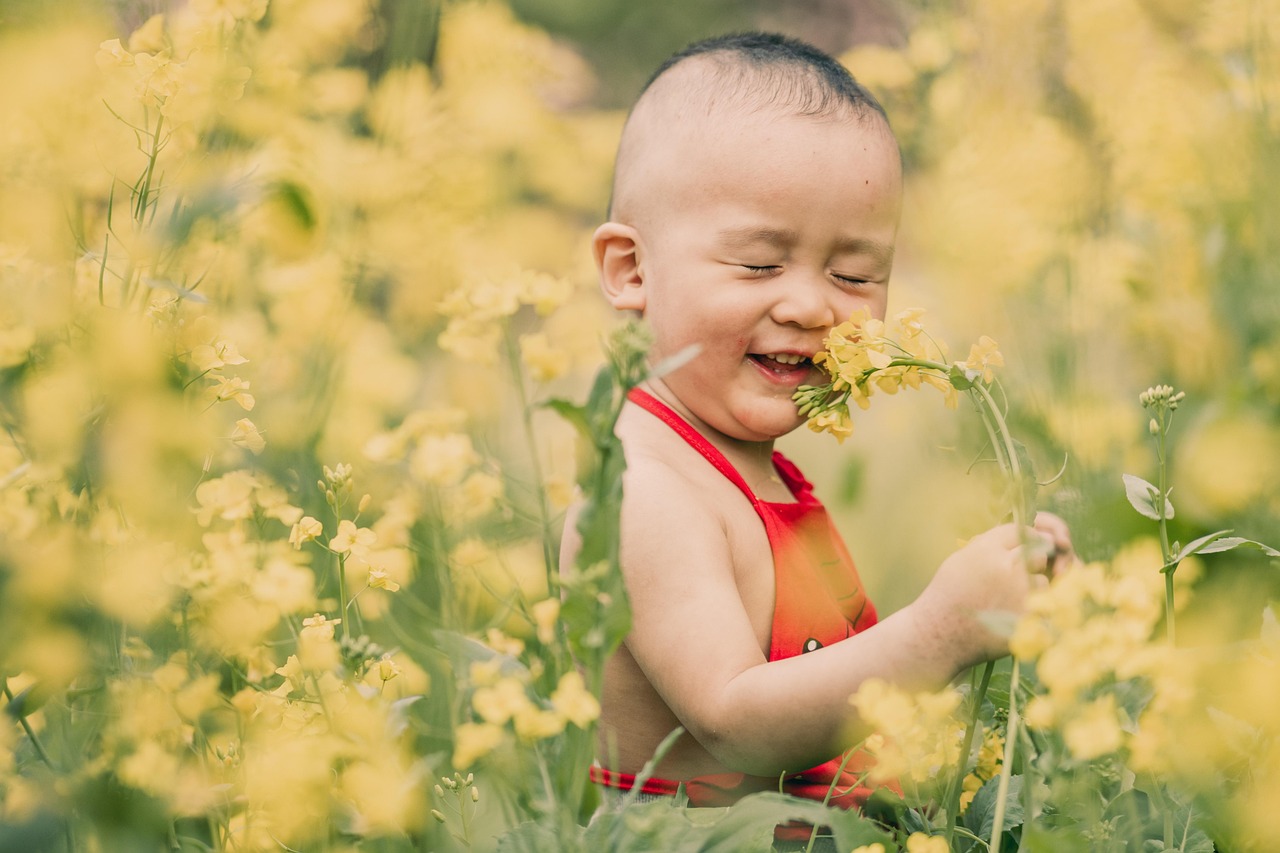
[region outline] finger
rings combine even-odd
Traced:
[[[1051,537],[1054,548],[1051,565],[1053,575],[1066,571],[1077,562],[1077,557],[1071,540],[1069,528],[1061,518],[1051,513],[1042,512],[1037,514],[1035,526],[1038,531]]]
[[[1041,512],[1036,515],[1033,527],[1039,532],[1050,536],[1057,551],[1061,553],[1073,553],[1073,547],[1069,527],[1061,518],[1051,513]]]
[[[1050,565],[1051,544],[1042,538],[1037,537],[1024,543],[1018,550],[1022,564],[1029,573],[1036,574],[1042,574],[1047,573]]]

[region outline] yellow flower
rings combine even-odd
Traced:
[[[809,429],[815,432],[829,432],[836,437],[837,441],[841,443],[853,433],[853,425],[847,410],[829,410],[809,419],[808,424]]]
[[[509,676],[501,679],[492,687],[484,687],[476,690],[472,698],[472,705],[477,714],[487,722],[500,725],[506,722],[531,704],[524,686],[518,679]]]
[[[519,298],[521,303],[533,306],[540,316],[547,316],[566,302],[572,296],[573,286],[568,280],[543,273],[532,273],[526,272],[519,279]]]
[[[472,663],[469,669],[469,675],[472,685],[479,687],[491,686],[497,683],[501,676],[502,660],[496,656],[486,661],[477,661]]]
[[[560,600],[556,598],[549,598],[532,605],[530,609],[536,628],[538,640],[547,646],[554,641],[555,629],[560,611]]]
[[[895,778],[923,783],[933,780],[943,765],[955,763],[959,757],[959,746],[963,728],[951,717],[961,700],[957,691],[949,690],[933,693],[910,694],[883,680],[874,678],[866,680],[850,699],[862,721],[879,735],[874,750],[878,762],[871,772],[872,780]]]
[[[959,362],[960,366],[981,376],[984,382],[990,383],[993,379],[992,366],[1004,366],[1004,360],[996,342],[988,336],[983,335],[976,344],[972,345],[969,356],[965,361]]]
[[[248,359],[240,355],[234,343],[223,340],[211,345],[199,345],[192,350],[190,358],[193,364],[199,371],[204,372],[229,365],[237,365],[247,363]]]
[[[315,607],[315,575],[310,569],[295,564],[284,557],[291,552],[285,551],[268,559],[266,565],[253,579],[251,589],[253,596],[260,601],[273,606],[283,614],[298,613]]]
[[[908,837],[906,847],[907,853],[949,853],[949,848],[943,836],[932,836],[919,832],[915,832]]]
[[[530,704],[518,710],[513,719],[514,726],[516,733],[522,740],[529,741],[553,737],[564,730],[564,718],[557,712],[553,710],[545,710]]]
[[[393,659],[390,653],[385,653],[379,660],[377,664],[377,670],[379,679],[384,683],[396,677],[401,674],[402,670]]]
[[[179,758],[153,741],[145,741],[138,746],[137,750],[119,763],[117,772],[121,780],[136,788],[162,797],[171,791],[173,785],[176,781],[180,765]]]
[[[203,482],[196,489],[196,499],[200,506],[196,512],[198,522],[203,526],[208,526],[214,517],[226,520],[237,520],[251,517],[253,513],[252,495],[257,482],[250,473],[242,471],[233,471],[222,477]]]
[[[307,515],[294,524],[290,533],[289,542],[296,550],[300,550],[303,544],[318,539],[323,533],[323,526],[321,522],[313,517]]]
[[[324,639],[333,639],[335,626],[341,623],[342,619],[329,619],[324,614],[317,612],[312,616],[303,619],[300,635],[304,637],[314,637]]]
[[[576,669],[565,673],[561,678],[557,687],[550,697],[553,707],[568,720],[580,728],[585,728],[599,717],[600,707],[598,700],[586,687],[582,676]]]
[[[354,553],[358,555],[366,554],[368,550],[377,540],[377,535],[370,528],[358,528],[352,521],[344,519],[339,522],[338,532],[329,544],[331,550],[341,553]]]
[[[521,336],[520,343],[522,359],[534,382],[548,382],[557,378],[565,373],[569,366],[569,354],[566,350],[553,346],[543,332]]]
[[[479,457],[473,447],[470,437],[460,432],[445,435],[424,437],[410,458],[410,473],[419,481],[438,486],[451,486],[460,482],[467,470],[479,462]]]
[[[504,736],[502,727],[489,723],[462,723],[454,729],[454,750],[452,762],[457,769],[465,769],[471,766],[478,760],[491,752],[502,743]]]
[[[368,587],[376,589],[382,589],[392,592],[397,591],[401,588],[399,584],[390,579],[386,571],[379,569],[370,568],[368,575]]]
[[[207,390],[211,397],[218,402],[232,400],[239,404],[245,411],[251,411],[256,403],[255,399],[248,391],[250,383],[237,377],[225,377],[217,376],[211,377],[213,384]]]
[[[486,631],[485,643],[496,652],[512,657],[517,657],[524,651],[525,643],[520,639],[508,636],[501,630],[497,628],[491,628]]]
[[[247,449],[257,456],[265,449],[266,443],[261,433],[251,420],[243,418],[236,422],[231,438],[233,444]]]
[[[1056,716],[1053,701],[1047,696],[1033,696],[1027,705],[1024,714],[1024,719],[1029,727],[1039,729],[1046,729],[1053,726]]]
[[[1088,760],[1117,751],[1124,743],[1114,696],[1108,694],[1087,705],[1063,725],[1063,737],[1068,748],[1077,759]]]
[[[133,66],[133,55],[124,48],[118,38],[102,42],[95,56],[95,60],[100,67],[105,68]]]
[[[174,62],[166,51],[155,53],[138,53],[133,56],[133,63],[135,70],[135,95],[145,106],[160,107],[163,113],[169,102],[180,90],[184,68],[181,63]]]
[[[155,14],[149,18],[129,36],[128,45],[131,52],[155,52],[164,48],[164,14]]]

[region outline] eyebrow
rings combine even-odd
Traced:
[[[743,249],[762,244],[784,249],[792,246],[799,240],[799,233],[791,229],[779,229],[763,227],[726,228],[719,233],[718,238],[721,245],[729,249]],[[894,246],[876,241],[859,238],[838,239],[835,246],[835,254],[860,254],[869,255],[874,262],[888,266],[893,262]]]

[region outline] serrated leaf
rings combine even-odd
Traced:
[[[1155,505],[1155,497],[1159,494],[1159,490],[1152,484],[1142,478],[1127,473],[1122,475],[1125,486],[1126,496],[1133,508],[1145,517],[1155,520],[1161,520],[1161,515]],[[1174,508],[1167,495],[1163,501],[1164,519],[1172,519],[1174,515]]]
[[[1239,537],[1225,537],[1212,542],[1209,547],[1198,550],[1202,554],[1223,552],[1241,547],[1247,547],[1263,551],[1267,556],[1280,557],[1280,551],[1257,541]]]
[[[1213,553],[1223,550],[1228,550],[1235,545],[1224,548],[1214,548],[1213,546],[1220,542],[1232,531],[1228,529],[1217,531],[1194,540],[1179,550],[1176,556],[1171,560],[1169,565],[1177,564],[1188,557],[1198,553]],[[1178,549],[1177,542],[1173,548]]]
[[[989,839],[993,829],[1000,777],[996,776],[988,781],[978,790],[963,817],[964,826],[981,839]],[[1021,800],[1023,778],[1020,774],[1010,777],[1007,793],[1004,818],[1004,830],[1008,831],[1022,825],[1025,819],[1024,811]]]

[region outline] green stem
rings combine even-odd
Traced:
[[[822,801],[823,807],[828,806],[831,798],[842,777],[848,763],[864,741],[846,751],[835,773]],[[816,841],[819,826],[815,825],[812,829],[804,853],[812,853],[813,848]],[[860,776],[855,785],[861,782]],[[782,777],[780,777],[780,786],[781,788]]]
[[[973,389],[977,391],[984,403],[982,410],[985,421],[989,416],[994,422],[994,427],[1001,440],[1004,457],[1004,469],[1010,480],[1010,484],[1015,496],[1013,503],[1013,521],[1019,532],[1020,537],[1023,536],[1023,527],[1027,521],[1025,517],[1025,497],[1022,493],[1022,474],[1018,458],[1009,429],[997,403],[983,384],[974,382]]]
[[[946,833],[946,841],[950,850],[958,817],[960,795],[968,766],[968,759],[976,731],[981,709],[994,669],[995,661],[988,661],[984,667],[979,684],[973,696],[973,705],[961,746],[959,763],[956,775],[951,784],[945,802],[948,818]]]
[[[142,224],[148,201],[159,150],[161,133],[164,125],[165,115],[160,113],[153,136],[152,146],[139,195],[138,203],[135,212],[135,220],[138,224]]]
[[[348,603],[346,595],[345,564],[345,556],[340,553],[337,557],[337,576],[339,595],[339,610],[341,618],[341,624],[342,636],[344,640],[349,639],[349,620],[347,611]]]
[[[19,709],[17,713],[18,721],[31,743],[38,757],[51,769],[56,771],[54,764],[34,730],[30,725],[25,712]],[[11,704],[15,698],[5,678],[1,683],[3,695]]]
[[[1163,565],[1167,567],[1164,571],[1165,579],[1165,604],[1167,640],[1172,647],[1176,641],[1173,589],[1173,576],[1177,566],[1172,564],[1173,555],[1169,540],[1167,525],[1167,460],[1165,443],[1168,424],[1165,412],[1161,410],[1157,433],[1158,481],[1158,491],[1154,501],[1159,517],[1159,531]]]
[[[1019,715],[1017,705],[1017,692],[1020,681],[1019,659],[1014,657],[1011,677],[1009,715],[1006,734],[1005,748],[995,807],[990,845],[991,853],[1000,853],[1001,839],[1004,828],[1004,822],[1019,722]]]
[[[504,340],[513,380],[518,396],[523,429],[534,479],[537,509],[542,530],[543,553],[548,593],[553,589],[557,566],[553,551],[553,535],[544,479],[528,395],[517,347],[508,326],[504,331]]]

